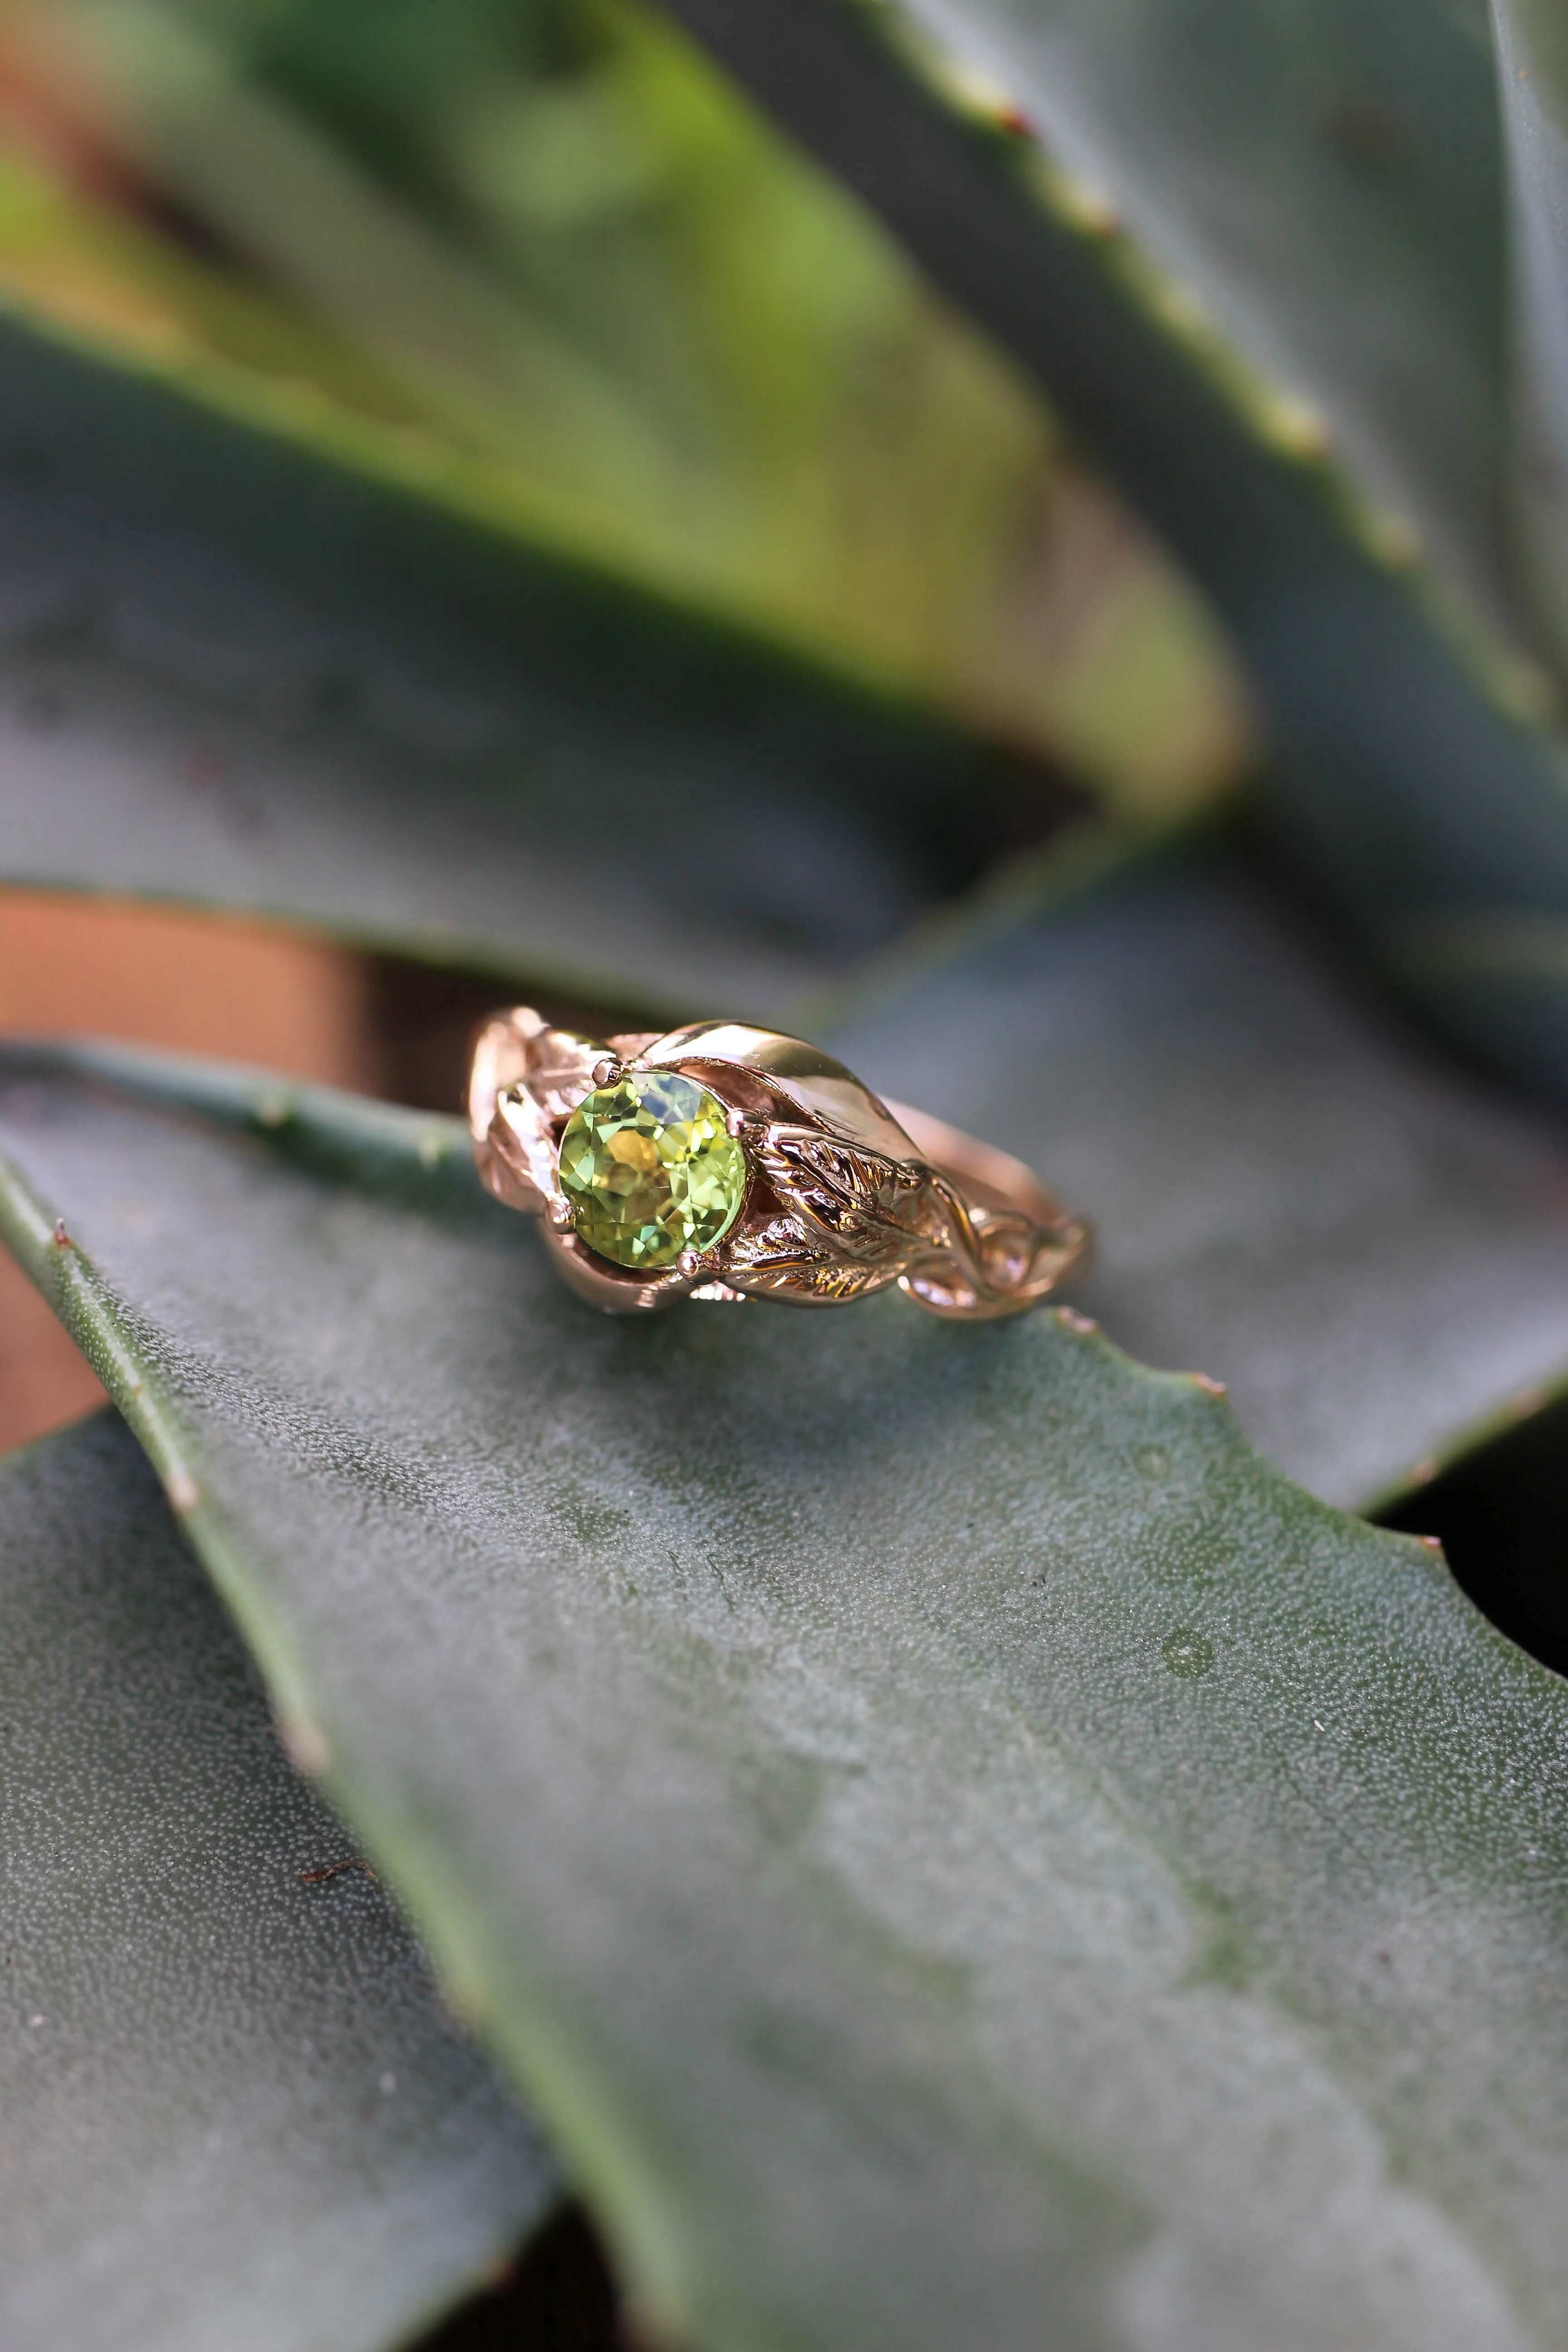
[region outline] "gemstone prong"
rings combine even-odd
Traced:
[[[594,1065],[592,1074],[595,1087],[602,1088],[614,1085],[620,1076],[622,1066],[617,1056],[606,1054]]]
[[[677,1261],[677,1270],[685,1279],[694,1277],[700,1270],[701,1260],[699,1253],[691,1249],[681,1250]]]

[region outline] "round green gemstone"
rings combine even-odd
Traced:
[[[684,1250],[703,1252],[722,1238],[741,1209],[748,1173],[741,1144],[728,1133],[725,1107],[693,1080],[668,1072],[633,1072],[589,1095],[574,1112],[563,1135],[559,1157],[560,1181],[580,1238],[595,1253],[630,1269],[652,1270],[672,1265]]]

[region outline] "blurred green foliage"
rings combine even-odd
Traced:
[[[1004,358],[931,295],[875,223],[778,139],[673,29],[625,0],[14,0],[0,23],[10,152],[0,198],[0,277],[79,318],[86,268],[99,329],[152,337],[184,364],[283,385],[282,422],[396,465],[486,516],[810,649],[1055,757],[1127,811],[1168,814],[1234,782],[1251,742],[1241,691],[1204,611],[1132,520],[1073,462],[1038,398]]]

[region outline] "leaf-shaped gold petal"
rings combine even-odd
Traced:
[[[762,1227],[742,1228],[731,1237],[721,1255],[725,1281],[748,1295],[795,1295],[840,1303],[886,1286],[898,1279],[903,1256],[887,1256],[876,1263],[858,1264],[846,1260],[837,1243],[825,1242],[794,1213],[773,1218]]]
[[[902,1265],[912,1245],[927,1237],[918,1214],[925,1187],[920,1175],[896,1160],[846,1143],[809,1128],[774,1126],[757,1149],[757,1160],[780,1199],[810,1228],[830,1236],[834,1254],[847,1252],[857,1259]]]
[[[593,1069],[606,1050],[603,1042],[549,1025],[532,1007],[516,1006],[493,1017],[480,1031],[474,1045],[469,1085],[469,1119],[480,1177],[489,1190],[510,1205],[539,1214],[558,1187],[555,1129],[594,1087]]]

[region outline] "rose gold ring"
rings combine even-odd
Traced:
[[[576,1293],[610,1313],[758,1297],[802,1306],[839,1306],[895,1284],[933,1314],[976,1320],[1028,1309],[1086,1262],[1090,1234],[1025,1166],[921,1113],[877,1097],[836,1060],[801,1040],[735,1022],[706,1021],[667,1033],[595,1039],[550,1026],[530,1007],[495,1014],[476,1035],[468,1102],[476,1160],[482,1181],[500,1201],[540,1219],[556,1267]]]

